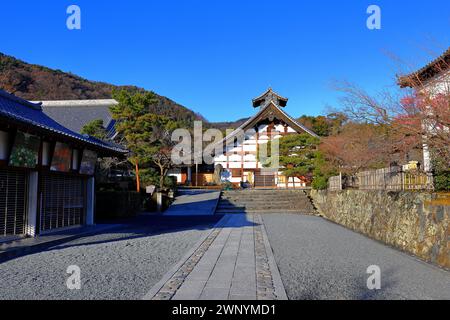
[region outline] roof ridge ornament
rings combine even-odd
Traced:
[[[273,90],[270,86],[263,94],[256,98],[252,100],[254,109],[258,107],[263,108],[268,105],[272,102],[278,107],[284,107],[287,105],[288,99],[280,95]]]

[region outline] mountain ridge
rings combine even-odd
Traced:
[[[150,91],[139,87],[131,85],[115,85],[100,81],[92,81],[69,72],[65,72],[58,69],[53,69],[37,64],[31,64],[9,55],[0,52],[0,88],[27,100],[37,101],[48,100],[73,100],[96,99],[111,99],[113,89],[122,89],[139,92]],[[150,112],[160,114],[185,123],[190,124],[197,120],[206,122],[208,127],[216,127],[216,123],[207,121],[202,115],[174,101],[169,98],[158,94],[152,91],[160,102],[150,108]],[[235,128],[242,124],[242,119],[232,122],[217,122],[218,129]]]

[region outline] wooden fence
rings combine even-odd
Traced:
[[[334,176],[329,178],[328,185],[328,190],[333,191],[339,191],[343,189],[342,179],[342,175],[338,175],[340,176]]]
[[[340,176],[330,178],[329,183],[329,190],[332,191],[341,190],[350,187],[356,188],[362,190],[377,190],[400,191],[425,190],[433,190],[433,179],[432,175],[417,171],[403,171],[401,167],[389,167],[391,168],[386,168],[361,172],[351,179],[344,179]],[[351,180],[357,182],[353,185],[347,186],[345,182]]]

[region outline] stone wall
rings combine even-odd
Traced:
[[[345,227],[410,253],[424,260],[438,265],[450,270],[450,195],[419,192],[397,192],[375,191],[345,190],[340,192],[322,191],[312,191],[310,195],[317,209],[322,216]]]

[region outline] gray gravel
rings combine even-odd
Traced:
[[[35,299],[39,300],[46,299],[126,299],[140,299],[158,282],[171,266],[180,260],[183,256],[215,222],[211,218],[204,221],[197,219],[196,223],[188,222],[184,219],[152,218],[145,218],[126,228],[80,239],[50,248],[43,252],[32,254],[0,263],[0,300],[18,299],[22,300]],[[66,268],[71,265],[78,265],[81,269],[81,277],[82,285],[81,290],[68,290],[66,284],[67,279]]]
[[[264,221],[272,248],[289,298],[294,300],[339,299],[399,299],[450,299],[450,272],[423,262],[405,253],[396,250],[320,218],[308,216],[278,214],[280,215],[264,215]],[[381,269],[382,288],[378,291],[372,291],[367,289],[366,283],[369,276],[366,272],[367,268],[372,265],[378,265]]]

